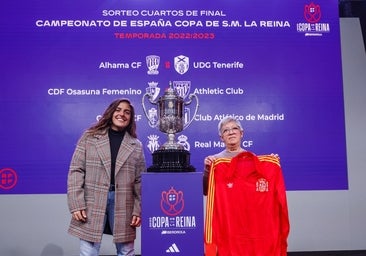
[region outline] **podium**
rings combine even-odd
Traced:
[[[186,256],[199,256],[204,255],[204,243],[203,238],[204,222],[202,184],[202,173],[190,172],[186,172],[172,173],[169,172],[165,173],[142,173],[142,214],[141,237],[141,250],[142,256],[160,256],[172,254]]]

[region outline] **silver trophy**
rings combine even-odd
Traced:
[[[159,150],[176,149],[184,149],[182,145],[178,144],[175,140],[175,134],[180,132],[188,127],[191,123],[195,117],[197,113],[199,105],[198,98],[195,94],[190,94],[188,97],[188,101],[184,101],[182,97],[180,97],[176,91],[172,86],[172,84],[170,81],[169,88],[163,93],[165,94],[154,101],[152,98],[151,93],[145,93],[142,98],[142,105],[144,113],[148,120],[151,127],[158,127],[161,132],[166,133],[168,137],[168,141],[161,146],[160,146]],[[150,114],[154,110],[147,112],[145,105],[146,98],[147,96],[150,103],[157,106],[157,114]],[[190,117],[186,113],[187,109],[186,106],[191,104],[194,97],[196,101],[196,104],[193,115]]]

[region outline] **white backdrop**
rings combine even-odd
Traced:
[[[366,197],[364,187],[366,176],[366,135],[366,117],[365,113],[366,105],[366,58],[359,21],[355,18],[341,18],[342,55],[346,120],[349,190],[335,191],[294,191],[288,192],[288,198],[291,226],[291,231],[289,241],[289,251],[359,250],[366,249]],[[7,256],[66,256],[78,255],[78,242],[76,238],[69,236],[66,232],[70,216],[67,209],[66,195],[0,195],[1,210],[0,225],[0,256]],[[105,237],[102,247],[102,254],[109,255],[115,253],[110,237]],[[140,236],[136,242],[136,251],[140,254]]]

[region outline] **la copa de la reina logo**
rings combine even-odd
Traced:
[[[312,2],[311,3],[304,6],[304,11],[303,11],[305,22],[299,23],[298,22],[296,26],[297,28],[297,32],[302,33],[306,36],[321,36],[325,33],[329,33],[330,31],[330,27],[329,23],[323,22],[321,22],[322,18],[322,13],[321,6]]]
[[[149,228],[154,229],[161,230],[161,234],[167,235],[172,234],[184,234],[186,233],[185,229],[189,229],[196,228],[196,216],[185,216],[180,214],[184,211],[185,204],[184,195],[183,191],[179,191],[172,187],[169,190],[161,192],[160,205],[162,215],[158,216],[149,216]]]

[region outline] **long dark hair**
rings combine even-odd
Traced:
[[[124,98],[122,99],[117,99],[112,102],[107,108],[104,112],[102,116],[96,124],[91,127],[87,130],[91,135],[101,134],[105,133],[111,125],[112,124],[112,120],[113,114],[121,102],[127,103],[129,106],[131,110],[131,117],[130,122],[126,128],[126,130],[133,138],[137,138],[136,129],[135,114],[135,110],[130,100]]]

